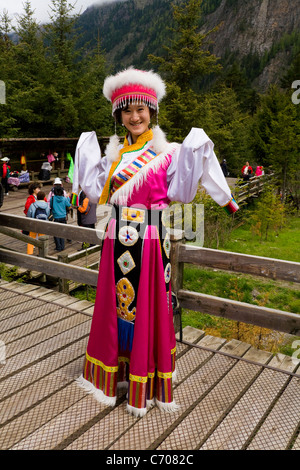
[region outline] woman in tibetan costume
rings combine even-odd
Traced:
[[[101,256],[95,305],[82,376],[78,379],[78,383],[91,393],[101,402],[114,406],[116,399],[117,383],[128,385],[127,410],[136,416],[143,416],[149,406],[156,405],[164,411],[173,411],[178,408],[173,398],[172,380],[175,373],[175,354],[176,348],[171,299],[170,238],[162,220],[162,211],[172,201],[188,203],[195,197],[199,181],[212,198],[230,213],[236,211],[237,207],[213,150],[213,144],[202,129],[193,128],[182,144],[168,143],[160,127],[150,128],[150,117],[158,108],[158,104],[165,93],[165,86],[160,76],[150,71],[141,71],[130,68],[104,80],[103,94],[112,102],[112,113],[129,131],[122,146],[116,135],[112,136],[102,159],[96,132],[86,132],[81,135],[76,148],[73,187],[73,193],[78,193],[79,184],[91,201],[112,205],[112,215],[106,227]]]

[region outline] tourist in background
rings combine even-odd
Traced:
[[[97,203],[91,203],[85,193],[82,190],[79,194],[79,205],[77,208],[77,222],[79,226],[90,228],[94,228],[97,221],[96,211],[97,209]],[[82,245],[82,250],[84,247],[84,242]],[[90,246],[94,246],[91,243]]]
[[[0,207],[2,207],[4,199],[4,191],[1,181],[0,183]]]
[[[27,216],[31,218],[35,218],[39,220],[48,220],[50,213],[50,209],[46,199],[46,194],[40,190],[37,194],[36,201],[31,204],[28,209]],[[34,249],[34,245],[28,243],[27,248],[27,254],[32,256]],[[33,238],[37,238],[43,234],[30,231],[29,236]]]
[[[37,182],[33,182],[35,183],[31,183],[28,188],[28,193],[29,195],[25,203],[24,214],[27,216],[28,211],[31,204],[35,202],[37,199],[37,195],[38,193],[41,189],[41,184]]]
[[[229,175],[227,166],[227,162],[226,159],[223,159],[222,163],[221,161],[221,166],[224,176],[227,177]]]
[[[8,196],[9,194],[9,190],[8,179],[10,175],[10,167],[8,162],[11,160],[7,157],[5,157],[0,160],[3,161],[1,179],[1,183],[4,189],[4,193]]]
[[[63,183],[62,180],[58,177],[56,177],[54,181],[53,186],[49,193],[47,197],[47,200],[50,207],[50,201],[54,194],[55,188],[62,188],[63,190],[63,195],[68,198],[69,194],[63,187]]]
[[[67,222],[67,215],[68,209],[71,205],[70,201],[68,197],[64,196],[64,189],[60,186],[54,187],[54,193],[50,200],[50,207],[53,217],[54,222],[66,224]],[[54,237],[56,251],[60,251],[64,250],[65,246],[65,239],[60,237]]]
[[[263,176],[264,174],[263,166],[257,166],[255,173],[255,176]]]
[[[242,172],[242,176],[244,180],[244,181],[248,181],[253,172],[253,170],[249,163],[250,162],[246,162],[246,163],[243,167],[241,171]]]
[[[28,211],[31,204],[35,202],[37,199],[37,195],[40,190],[41,190],[41,186],[40,183],[36,182],[34,182],[30,184],[28,188],[28,193],[29,195],[25,203],[24,214],[27,216]],[[25,230],[21,230],[24,235],[29,235],[29,231]]]

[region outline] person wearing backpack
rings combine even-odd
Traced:
[[[64,196],[64,192],[63,187],[59,186],[54,188],[54,194],[50,200],[50,206],[52,213],[54,222],[62,223],[67,224],[67,211],[71,204],[70,199]],[[56,247],[56,251],[60,251],[64,250],[65,242],[64,238],[54,237]]]
[[[40,190],[37,194],[37,200],[30,205],[27,213],[27,217],[35,218],[39,220],[48,220],[50,213],[50,209],[47,202],[45,193]],[[34,250],[34,245],[28,243],[27,248],[27,254],[32,255]],[[43,234],[31,232],[29,234],[30,237],[35,238],[40,236]]]
[[[50,208],[50,204],[51,198],[52,198],[54,194],[55,188],[59,187],[63,188],[63,190],[63,194],[65,197],[69,197],[69,195],[68,193],[63,187],[63,183],[61,179],[58,177],[56,178],[55,178],[52,189],[50,191],[47,197],[47,200]]]
[[[37,182],[34,182],[30,184],[28,188],[28,193],[29,195],[26,200],[24,209],[24,213],[27,217],[28,210],[32,203],[36,202],[38,193],[41,189],[41,184]]]

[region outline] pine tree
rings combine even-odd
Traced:
[[[259,103],[258,93],[252,88],[249,82],[249,78],[247,79],[245,72],[241,68],[238,62],[234,61],[232,64],[222,71],[222,73],[216,82],[216,87],[221,87],[219,86],[225,85],[230,88],[234,91],[239,102],[242,110],[246,112],[249,112],[253,115]]]
[[[176,25],[170,29],[172,36],[170,42],[170,46],[163,46],[166,52],[165,57],[157,57],[149,54],[150,60],[158,64],[160,69],[166,77],[168,83],[175,83],[180,87],[181,91],[186,91],[191,88],[196,90],[203,77],[209,74],[220,71],[221,67],[217,62],[217,58],[209,52],[208,48],[209,44],[208,41],[209,35],[217,30],[217,27],[204,34],[199,31],[199,25],[201,17],[201,8],[202,0],[184,0],[180,2],[172,4],[173,10],[173,19]]]
[[[235,91],[227,86],[219,84],[218,88],[214,88],[211,92],[206,93],[202,96],[198,106],[198,116],[194,121],[193,125],[204,129],[214,143],[215,152],[220,161],[227,159],[227,166],[231,176],[238,176],[246,157],[250,153],[249,142],[249,136],[251,129],[252,118],[251,114],[243,111],[241,107]]]
[[[45,50],[42,33],[36,20],[29,0],[24,2],[24,13],[19,16],[17,22],[17,26],[14,28],[18,38],[18,42],[13,49],[14,60],[17,65],[17,73],[14,84],[14,115],[17,120],[18,125],[22,131],[23,136],[40,135],[46,126],[43,115],[45,87],[45,77],[47,76],[48,66],[45,56]]]
[[[173,2],[173,18],[175,26],[170,28],[172,35],[169,46],[164,46],[165,52],[164,57],[149,55],[149,60],[157,64],[167,83],[167,97],[161,108],[161,117],[160,122],[165,129],[170,139],[182,140],[193,125],[199,114],[198,104],[200,99],[199,94],[200,84],[204,77],[221,69],[216,57],[208,51],[208,37],[215,29],[204,34],[199,31],[199,26],[201,18],[201,8],[202,0],[184,0],[178,3]]]
[[[78,132],[88,131],[92,129],[96,131],[99,135],[106,136],[111,135],[114,131],[114,121],[111,115],[111,105],[102,94],[103,84],[106,74],[106,62],[98,39],[98,44],[94,51],[84,58],[81,67],[84,72],[80,78],[80,86],[81,92],[76,99],[76,106],[80,111],[79,115]]]
[[[0,78],[5,84],[5,104],[0,104],[0,137],[12,137],[16,135],[18,131],[15,118],[12,110],[14,109],[13,89],[15,80],[17,75],[16,65],[13,54],[13,43],[10,37],[12,30],[11,20],[6,10],[3,13],[0,17]]]
[[[73,15],[74,5],[68,3],[67,0],[52,0],[51,12],[50,17],[51,22],[46,25],[45,30],[45,34],[47,45],[47,58],[50,64],[48,78],[48,83],[47,92],[45,98],[48,105],[48,116],[49,121],[53,129],[52,132],[61,137],[74,134],[74,129],[78,129],[79,119],[79,112],[76,106],[76,101],[75,97],[81,92],[78,80],[81,71],[79,62],[77,62],[79,51],[76,50],[76,38],[75,21],[78,15]],[[52,103],[51,109],[49,106]]]
[[[299,186],[299,165],[300,161],[299,157],[300,149],[300,124],[296,106],[290,100],[287,95],[285,106],[271,123],[272,134],[270,136],[270,146],[269,150],[270,162],[280,179],[283,199],[291,192],[291,183],[298,181],[298,188]]]
[[[68,67],[73,67],[78,54],[75,50],[77,39],[74,33],[75,31],[75,22],[79,15],[72,13],[75,7],[74,4],[68,3],[68,0],[50,0],[52,1],[50,17],[50,21],[46,26],[46,38],[49,43],[49,53],[52,59],[54,65]]]
[[[266,167],[272,167],[279,178],[279,185],[284,198],[292,181],[299,181],[299,174],[298,170],[299,166],[300,136],[299,107],[292,102],[290,94],[282,91],[275,85],[271,85],[267,94],[261,97],[261,104],[254,117],[252,146],[254,153],[261,164]]]
[[[283,226],[285,219],[285,208],[276,187],[267,185],[264,190],[262,195],[256,202],[255,207],[255,211],[252,212],[249,218],[251,222],[251,228],[252,232],[260,237],[260,241],[267,240],[270,233],[278,232]]]

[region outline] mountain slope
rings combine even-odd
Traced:
[[[222,0],[221,4],[218,9],[206,18],[204,29],[208,30],[220,24],[218,32],[212,36],[214,41],[213,52],[224,59],[232,58],[239,59],[252,76],[254,83],[258,88],[265,89],[269,83],[275,83],[284,72],[300,49],[300,3],[287,0]]]
[[[219,57],[225,67],[237,61],[242,65],[253,86],[264,91],[269,84],[278,82],[286,69],[300,50],[300,2],[291,2],[287,0],[203,0],[202,7],[203,14],[201,28],[205,32],[219,25],[218,31],[209,37],[215,40],[211,47],[212,52]],[[147,57],[150,52],[156,55],[163,55],[163,46],[170,38],[169,28],[172,24],[172,0],[125,0],[89,8],[79,17],[78,24],[82,31],[81,45],[90,48],[96,46],[99,40],[113,71],[130,65],[149,68]]]

